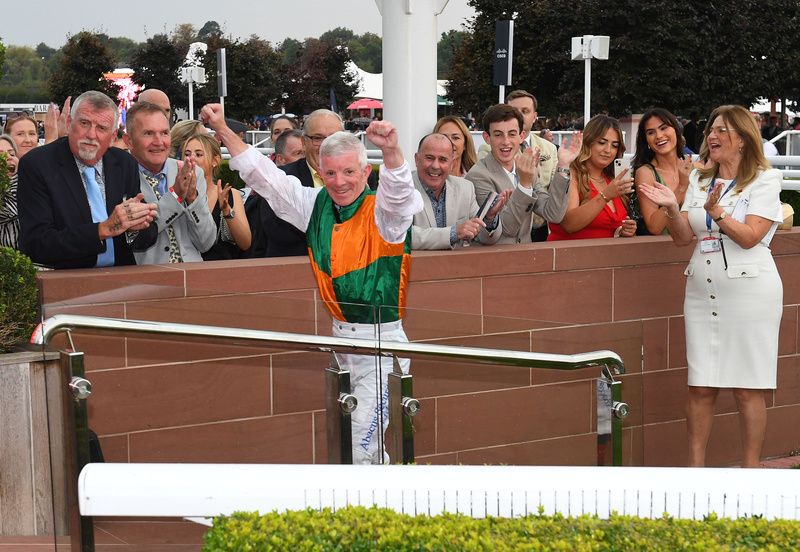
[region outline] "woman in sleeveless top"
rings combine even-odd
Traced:
[[[570,165],[571,176],[567,212],[559,224],[550,223],[548,241],[591,238],[630,237],[635,235],[636,222],[628,218],[627,204],[627,196],[632,190],[632,180],[626,169],[618,178],[614,178],[613,160],[623,156],[625,149],[618,121],[605,115],[599,115],[592,118],[584,129],[581,150],[578,156]]]
[[[689,183],[689,174],[692,168],[690,156],[685,156],[683,152],[685,142],[680,125],[672,113],[662,108],[653,108],[646,111],[639,124],[636,141],[636,151],[634,159],[636,191],[631,202],[638,202],[638,208],[643,224],[638,233],[658,235],[666,232],[667,212],[645,197],[640,197],[638,193],[640,184],[645,183],[651,185],[655,183],[664,184],[672,190],[678,202],[682,205]]]

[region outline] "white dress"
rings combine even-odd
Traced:
[[[758,178],[736,195],[732,188],[719,201],[729,217],[742,222],[746,215],[757,215],[775,222],[762,241],[750,249],[744,249],[722,234],[722,251],[703,253],[700,247],[702,238],[709,236],[704,205],[709,189],[701,189],[708,181],[700,182],[698,172],[693,171],[682,211],[688,212],[688,220],[698,240],[692,258],[685,272],[687,278],[684,307],[689,385],[725,388],[771,389],[776,387],[779,324],[782,314],[783,292],[782,283],[768,246],[782,215],[779,197],[782,178],[780,171],[771,169],[760,172]],[[711,221],[711,236],[720,237],[718,225]],[[723,183],[724,192],[731,181],[717,180]]]

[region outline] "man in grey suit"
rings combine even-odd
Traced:
[[[187,160],[179,168],[178,161],[168,157],[171,146],[169,124],[163,108],[148,102],[138,102],[127,112],[127,133],[124,137],[131,154],[138,161],[141,189],[146,201],[158,204],[158,217],[155,222],[158,229],[158,236],[154,245],[143,251],[135,252],[136,264],[154,264],[202,261],[201,254],[213,246],[217,237],[217,229],[208,206],[205,180],[202,170],[194,165],[193,161]]]
[[[559,223],[566,212],[569,184],[569,166],[580,150],[580,140],[576,138],[569,146],[560,148],[558,152],[558,161],[555,174],[549,186],[545,186],[539,176],[539,164],[541,152],[538,148],[530,148],[518,155],[520,145],[526,136],[523,117],[519,110],[507,104],[499,104],[489,108],[483,116],[484,141],[490,145],[491,153],[475,164],[465,177],[474,184],[477,202],[481,203],[491,191],[501,192],[511,190],[511,195],[501,214],[502,236],[498,243],[530,243],[535,214],[550,222]]]
[[[413,181],[423,200],[424,209],[414,216],[412,228],[412,249],[451,249],[467,245],[474,240],[484,245],[495,244],[500,238],[502,229],[498,215],[512,191],[503,192],[483,221],[476,217],[478,207],[473,186],[468,180],[449,174],[454,154],[454,145],[445,134],[427,134],[420,142],[415,156],[416,170],[412,173]]]

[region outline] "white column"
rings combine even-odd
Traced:
[[[413,164],[412,157],[420,138],[431,131],[436,121],[437,117],[437,15],[443,11],[449,0],[375,0],[382,17],[383,51],[382,58],[383,64],[384,118],[397,126],[400,143],[407,160]]]

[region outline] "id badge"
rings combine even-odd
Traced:
[[[710,253],[717,252],[721,251],[721,246],[719,238],[709,236],[702,239],[700,245],[701,253]]]

